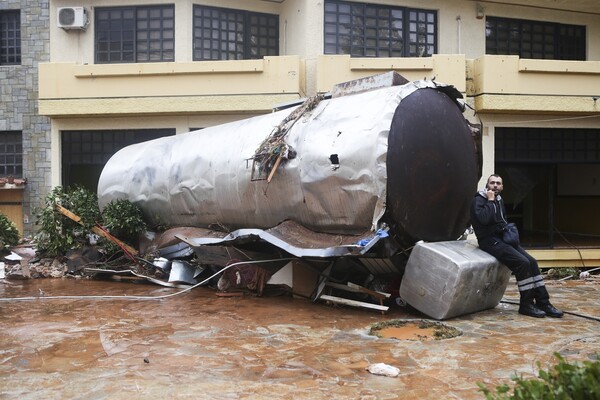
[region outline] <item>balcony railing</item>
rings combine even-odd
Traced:
[[[600,101],[595,100],[600,94],[600,61],[572,61],[521,59],[517,56],[508,56],[486,55],[473,61],[469,76],[472,82],[467,93],[475,98],[475,107],[478,112],[561,113],[600,113]]]
[[[305,82],[303,63],[298,56],[265,57],[261,60],[213,61],[182,63],[115,64],[83,65],[72,63],[52,63],[40,64],[39,104],[40,114],[50,116],[119,115],[150,115],[195,113],[248,112],[260,113],[270,111],[272,107],[296,100],[308,93],[330,91],[335,84],[393,70],[410,80],[431,79],[453,85],[461,92],[473,97],[475,109],[479,112],[500,113],[600,113],[600,61],[566,61],[521,59],[517,56],[484,56],[474,60],[466,60],[464,55],[437,55],[425,58],[352,58],[347,55],[322,55],[317,58],[315,78],[312,82]]]
[[[52,63],[40,64],[39,69],[40,80],[39,93],[40,114],[51,116],[72,116],[95,115],[215,113],[222,112],[269,112],[275,105],[299,99],[301,91],[301,71],[299,58],[295,56],[267,57],[260,60],[213,61],[182,63],[155,63],[84,65],[72,63]]]

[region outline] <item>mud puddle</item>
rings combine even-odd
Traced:
[[[391,338],[401,340],[416,340],[423,341],[449,339],[462,335],[461,331],[455,328],[439,322],[425,321],[414,321],[390,320],[375,324],[371,327],[370,334],[383,338]]]

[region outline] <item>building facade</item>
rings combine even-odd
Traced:
[[[0,183],[0,210],[14,222],[20,231],[29,230],[32,224],[35,205],[39,205],[41,200],[40,195],[48,190],[51,179],[51,160],[50,119],[40,114],[38,108],[38,64],[50,61],[50,38],[49,1],[7,0],[0,3],[0,179],[11,177],[18,179],[16,184]],[[18,180],[27,177],[26,185]]]
[[[43,196],[56,186],[82,185],[94,189],[103,164],[122,146],[151,138],[176,134],[270,112],[276,106],[329,90],[337,83],[393,70],[410,80],[426,78],[455,85],[476,113],[471,117],[483,123],[484,178],[496,171],[506,179],[506,197],[511,218],[519,224],[525,243],[544,265],[600,265],[600,143],[600,4],[593,0],[554,1],[550,7],[546,1],[396,0],[185,0],[170,2],[151,0],[98,0],[34,2],[10,0],[0,11],[3,18],[16,10],[20,12],[21,62],[0,62],[3,108],[0,112],[0,135],[6,143],[19,140],[13,132],[22,132],[22,176],[28,179],[24,189],[22,225],[25,233],[33,231],[31,210],[42,203]],[[5,93],[21,86],[28,93],[21,106],[17,97]],[[2,55],[12,48],[2,40]],[[40,17],[27,17],[35,11]]]

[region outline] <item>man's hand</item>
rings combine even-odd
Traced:
[[[487,189],[486,193],[488,201],[494,201],[495,199],[495,195],[494,191]]]

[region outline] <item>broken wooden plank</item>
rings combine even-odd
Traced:
[[[328,282],[328,278],[334,264],[334,262],[331,262],[322,273],[320,277],[319,278],[317,287],[312,297],[312,301],[315,302],[319,299],[322,293]]]
[[[272,169],[267,179],[267,183],[270,183],[275,173],[281,162],[282,158],[283,155],[280,153],[276,160]]]
[[[369,289],[358,285],[351,282],[347,282],[348,287],[355,289],[359,292],[368,294],[377,298],[387,298],[391,297],[391,294],[383,292],[375,291]]]
[[[340,304],[351,306],[377,310],[383,312],[388,311],[389,307],[387,306],[380,305],[342,298],[334,296],[326,295],[320,295],[320,299]]]
[[[331,282],[326,282],[326,286],[336,289],[354,293],[358,293],[367,294],[381,301],[390,297],[391,295],[388,293],[380,292],[371,290],[356,284],[349,282],[345,285]]]
[[[374,291],[353,283],[349,282],[345,285],[340,284],[331,282],[326,282],[326,286],[329,287],[349,292],[367,294],[372,297],[379,301],[380,306],[382,306],[385,299],[390,297],[391,295],[387,293],[382,292]]]
[[[326,286],[345,291],[356,293],[361,293],[370,295],[380,300],[388,298],[391,296],[389,293],[380,292],[371,290],[356,284],[349,282],[345,285],[331,282],[326,282]]]

